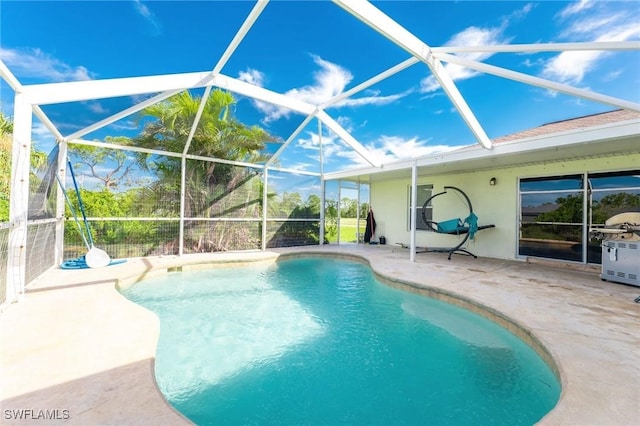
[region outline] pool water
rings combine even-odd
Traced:
[[[496,324],[476,314],[445,303],[389,287],[376,281],[369,267],[356,262],[322,258],[305,258],[280,261],[273,265],[174,273],[138,283],[123,291],[126,297],[156,313],[160,319],[160,337],[156,356],[155,373],[160,390],[175,408],[198,425],[366,425],[418,424],[441,425],[531,425],[541,419],[558,401],[561,386],[551,370],[527,344]]]

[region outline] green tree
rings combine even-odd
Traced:
[[[557,209],[540,214],[536,219],[536,221],[543,222],[552,222],[575,223],[582,223],[583,199],[582,195],[575,195],[571,194],[566,197],[561,197],[556,199]]]
[[[11,181],[10,183],[12,164],[11,165],[12,151],[13,125],[13,120],[0,111],[0,221],[5,222],[9,220],[9,209],[10,203]],[[47,163],[47,155],[43,152],[36,150],[32,145],[31,150],[31,160],[30,187],[33,192],[40,184],[41,179],[33,172],[44,168]]]
[[[75,174],[79,176],[82,175],[96,179],[102,183],[106,189],[111,190],[115,189],[120,184],[126,182],[130,175],[132,168],[135,164],[128,160],[126,152],[121,150],[91,146],[75,145],[71,145],[69,149],[69,154],[75,160],[74,169]],[[108,136],[104,139],[106,143],[125,145],[131,145],[130,139],[125,137],[112,137]]]
[[[0,135],[0,221],[5,222],[9,220],[10,187],[11,165],[11,134],[3,131]],[[4,121],[5,117],[0,112],[0,116]]]
[[[368,202],[367,202],[360,204],[360,218],[366,218],[370,208],[370,206]]]
[[[12,120],[0,111],[0,221],[5,222],[9,220],[10,186],[11,164],[11,153],[13,126]]]
[[[338,219],[337,210],[337,200],[327,199],[325,201],[325,236],[328,241],[337,241],[337,222],[338,224],[337,217]]]
[[[306,205],[313,217],[318,217],[320,216],[321,204],[321,199],[318,195],[314,194],[312,194],[307,197]]]
[[[10,135],[14,134],[13,133],[13,121],[10,117],[5,115],[1,110],[0,113],[0,137]]]
[[[357,200],[344,197],[341,201],[341,217],[346,218],[356,218],[357,212]]]
[[[196,160],[187,160],[186,165],[186,178],[185,217],[204,218],[225,216],[246,217],[259,217],[262,199],[258,174],[253,170],[225,163]],[[234,98],[228,91],[214,90],[207,99],[201,116],[188,149],[188,153],[198,156],[237,161],[258,162],[266,160],[260,153],[267,142],[272,142],[276,139],[257,126],[248,127],[233,117]],[[132,143],[140,147],[178,152],[183,152],[201,101],[186,91],[142,111],[140,119],[148,122],[140,135],[133,139]],[[193,251],[226,250],[232,241],[251,240],[251,234],[249,228],[220,222],[201,225],[190,221],[185,228]],[[139,161],[143,167],[156,173],[159,178],[150,191],[159,200],[180,200],[181,159],[174,157],[139,154]]]
[[[610,194],[604,197],[598,202],[594,202],[592,220],[594,224],[602,224],[613,215],[627,211],[635,211],[640,205],[640,195],[624,192],[619,192],[621,193]]]
[[[279,217],[290,217],[294,211],[298,208],[302,206],[302,199],[300,194],[296,192],[291,193],[286,191],[282,193],[279,206]]]

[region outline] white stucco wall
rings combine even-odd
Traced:
[[[458,187],[468,195],[479,218],[479,225],[495,224],[496,228],[488,229],[478,232],[474,241],[469,241],[469,250],[479,256],[506,259],[517,259],[517,237],[519,229],[518,216],[518,178],[524,178],[571,174],[589,172],[603,172],[640,169],[640,153],[630,155],[616,156],[514,167],[455,174],[424,176],[418,178],[418,185],[433,184],[435,193],[442,191],[445,185]],[[375,214],[377,226],[376,238],[382,235],[386,237],[387,244],[403,243],[408,245],[410,241],[410,233],[408,229],[408,211],[410,178],[371,183],[371,204]],[[468,213],[465,203],[454,193],[438,197],[435,201],[434,220],[438,221],[459,217],[464,219]],[[460,237],[447,235],[442,235],[427,231],[417,231],[416,236],[417,246],[446,247],[454,246]],[[494,176],[497,180],[497,185],[489,186],[489,180]]]

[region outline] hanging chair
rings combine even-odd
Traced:
[[[473,208],[470,199],[461,189],[451,186],[445,186],[444,191],[434,194],[423,204],[422,211],[422,218],[424,222],[429,228],[428,230],[441,234],[456,235],[462,235],[464,236],[460,242],[454,246],[450,247],[442,247],[424,248],[419,252],[436,252],[449,253],[448,259],[450,260],[453,253],[468,255],[476,258],[478,257],[463,247],[469,239],[473,240],[477,232],[481,230],[495,227],[494,224],[478,226],[478,216],[473,212]],[[439,196],[446,194],[448,190],[453,190],[458,192],[464,199],[467,205],[469,212],[465,219],[456,218],[438,222],[427,219],[427,209],[433,199]]]

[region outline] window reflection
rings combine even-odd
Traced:
[[[640,170],[631,171],[582,175],[573,175],[526,179],[520,180],[521,210],[521,224],[518,255],[584,262],[583,245],[583,230],[604,225],[606,220],[616,214],[629,211],[640,211]],[[601,241],[588,237],[587,242],[586,263],[601,264]],[[587,209],[586,216],[583,207],[587,196]],[[586,178],[588,183],[586,189],[583,184]]]
[[[524,256],[530,256],[550,258],[574,261],[580,261],[582,256],[583,204],[583,192],[552,192],[528,194],[521,194],[521,228],[519,246],[519,255]],[[559,181],[553,181],[555,185]]]

